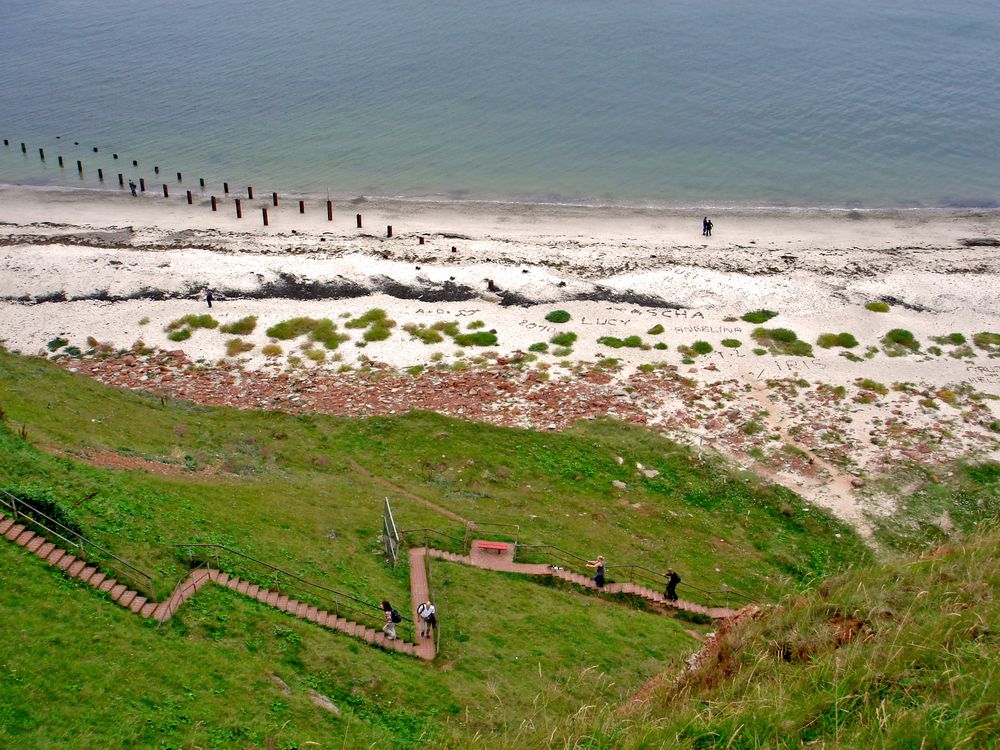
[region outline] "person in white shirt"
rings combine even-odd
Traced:
[[[417,613],[420,620],[421,628],[421,636],[425,638],[431,637],[432,632],[437,623],[436,616],[436,608],[429,600],[417,606]]]

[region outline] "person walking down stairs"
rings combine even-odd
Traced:
[[[596,559],[587,563],[587,567],[595,569],[595,573],[593,577],[594,582],[599,589],[604,587],[605,583],[605,573],[606,569],[604,556],[599,555]]]
[[[436,613],[436,608],[429,600],[417,606],[417,613],[420,620],[421,630],[421,636],[425,638],[430,638],[437,624]]]
[[[400,613],[392,607],[388,600],[382,600],[382,607],[386,622],[382,629],[390,640],[395,640],[397,637],[395,626],[403,620]]]
[[[676,593],[676,587],[681,581],[680,577],[672,568],[668,568],[666,572],[663,574],[667,579],[665,594],[666,599],[669,601],[677,601],[678,597]]]

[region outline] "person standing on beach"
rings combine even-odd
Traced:
[[[712,237],[713,222],[711,220],[707,220],[706,229],[706,236]]]
[[[137,188],[136,183],[132,180],[129,181],[129,186],[131,193],[132,197],[137,197]]]
[[[709,220],[706,215],[703,219],[703,236],[708,236],[709,232]]]
[[[213,299],[213,295],[211,289],[206,289],[205,298],[208,308],[212,309]]]
[[[677,601],[676,586],[680,583],[681,579],[679,575],[669,567],[663,575],[667,578],[667,582],[665,592],[665,596],[668,601]]]

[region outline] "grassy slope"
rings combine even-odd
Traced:
[[[803,745],[834,748],[993,748],[1000,745],[1000,682],[996,672],[1000,657],[1000,533],[994,528],[938,557],[903,560],[864,568],[830,579],[811,596],[792,601],[727,638],[718,658],[680,683],[659,689],[646,711],[626,718],[609,712],[555,728],[557,740],[541,744],[560,748],[581,740],[587,748],[797,748]],[[849,621],[857,635],[837,646],[838,635]]]
[[[379,511],[386,488],[352,467],[351,460],[405,488],[469,518],[520,522],[523,542],[547,541],[584,553],[681,569],[686,579],[713,588],[722,583],[774,598],[868,554],[850,531],[785,490],[761,486],[752,477],[731,474],[649,433],[613,422],[590,423],[566,434],[541,434],[469,424],[426,414],[364,420],[208,409],[115,391],[63,372],[46,362],[0,353],[0,399],[9,423],[0,429],[0,485],[49,494],[88,534],[155,573],[166,590],[185,572],[185,563],[167,546],[171,541],[216,540],[371,600],[409,601],[406,569],[388,570],[378,550]],[[137,744],[220,746],[343,740],[409,743],[424,735],[461,745],[468,732],[509,732],[513,718],[534,713],[549,720],[589,703],[614,702],[696,645],[679,620],[650,616],[575,593],[442,563],[435,567],[438,600],[448,628],[442,656],[433,666],[378,651],[265,609],[221,590],[208,589],[173,623],[154,631],[4,543],[0,552],[0,575],[11,593],[0,608],[0,632],[19,634],[0,662],[1,746],[51,747],[52,731],[75,734],[77,747]],[[37,450],[36,445],[81,453],[104,450],[168,462],[179,470],[174,476],[107,470]],[[401,493],[390,493],[401,528],[429,525],[461,533],[461,526]],[[342,719],[332,719],[307,702],[306,687],[315,687],[346,709]],[[294,688],[286,697],[266,677],[277,672]],[[655,480],[637,477],[636,461],[662,472]],[[610,487],[613,478],[630,483],[625,494]],[[28,443],[15,435],[26,424]],[[145,675],[166,681],[162,690]]]

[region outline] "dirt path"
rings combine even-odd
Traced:
[[[469,520],[454,512],[432,502],[394,484],[385,478],[375,474],[350,457],[345,457],[349,464],[357,471],[395,493],[417,502],[434,511],[452,520],[465,524],[471,523]]]

